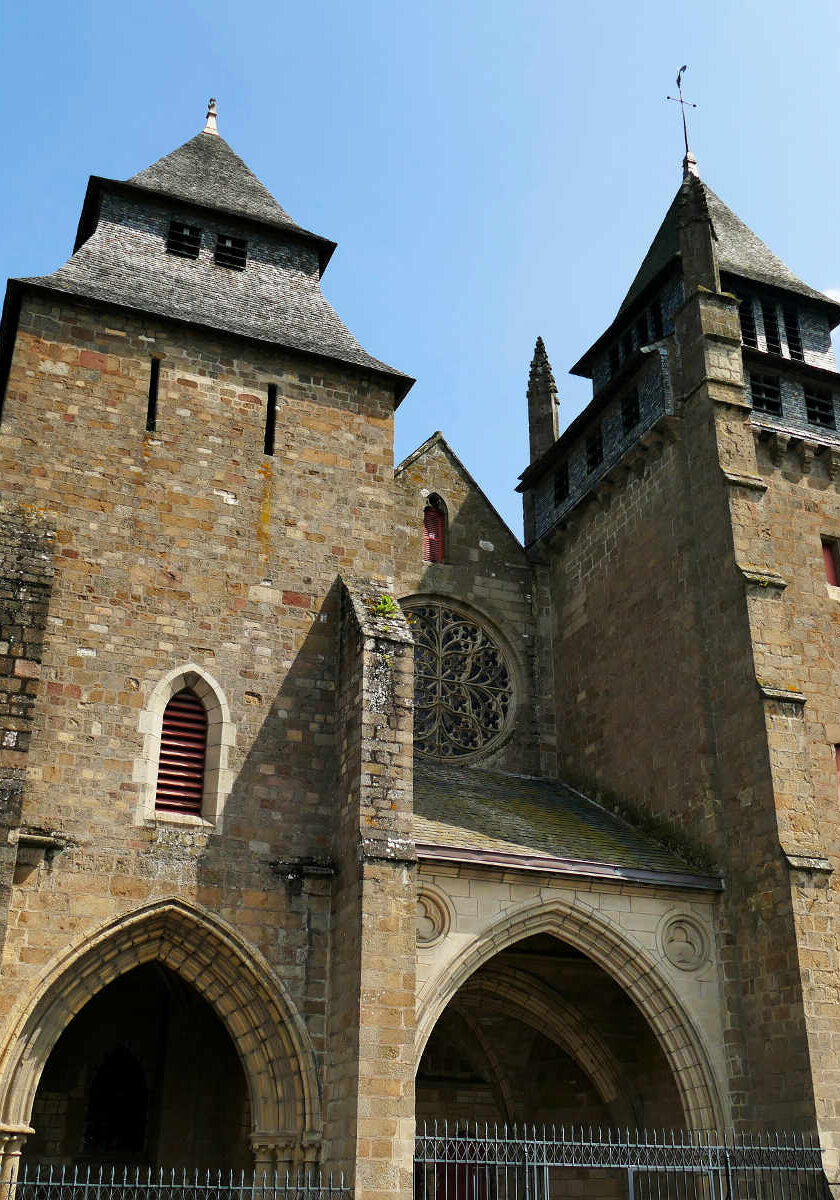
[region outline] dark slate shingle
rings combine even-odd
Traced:
[[[719,266],[722,271],[757,282],[783,289],[824,304],[833,304],[830,298],[801,281],[729,207],[703,181],[699,180],[694,185],[702,187],[717,240],[716,250]],[[678,218],[682,187],[677,193],[619,309],[619,315],[629,310],[645,289],[679,253]]]
[[[162,194],[205,206],[238,212],[243,216],[293,229],[301,229],[220,135],[202,131],[180,147],[131,177],[129,182]]]

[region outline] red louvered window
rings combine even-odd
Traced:
[[[829,538],[822,538],[822,546],[826,580],[831,586],[837,586],[840,581],[840,574],[838,571],[838,544],[837,540]]]
[[[155,809],[200,814],[202,806],[207,738],[207,714],[201,701],[191,689],[183,689],[171,698],[163,714]]]
[[[443,562],[444,552],[445,517],[441,510],[428,504],[424,509],[423,524],[423,558],[424,562],[437,563]]]

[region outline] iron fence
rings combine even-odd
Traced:
[[[444,1122],[418,1128],[415,1143],[414,1200],[550,1200],[559,1196],[591,1200],[830,1200],[817,1138],[799,1134],[740,1134],[696,1133],[692,1131],[600,1130],[529,1126],[520,1128]]]
[[[56,1167],[25,1163],[16,1180],[6,1186],[0,1200],[353,1200],[353,1188],[345,1183],[343,1176],[316,1172],[273,1174],[237,1172],[172,1170],[119,1167]]]

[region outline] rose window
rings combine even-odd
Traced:
[[[414,749],[417,754],[437,758],[457,758],[490,748],[505,731],[512,706],[513,687],[511,673],[502,650],[485,630],[460,613],[434,602],[409,607],[408,615],[415,641],[415,688]]]

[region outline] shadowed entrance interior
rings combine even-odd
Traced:
[[[189,983],[160,963],[152,963],[130,970],[92,998],[63,1032],[48,1059],[37,1090],[32,1115],[33,1134],[26,1144],[25,1159],[36,1162],[201,1168],[246,1168],[254,1164],[249,1145],[250,1117],[246,1080],[231,1038],[214,1011]]]
[[[528,1123],[652,1126],[684,1123],[679,1093],[665,1055],[648,1023],[625,992],[605,971],[583,953],[546,933],[521,940],[495,956],[472,974],[449,1003],[434,1028],[421,1059],[416,1080],[416,1112],[418,1123],[445,1120],[517,1124]]]

